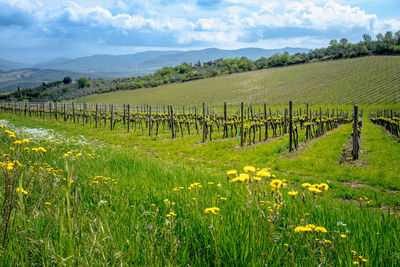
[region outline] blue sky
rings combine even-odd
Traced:
[[[327,46],[330,40],[344,37],[354,42],[361,40],[362,34],[367,33],[374,37],[379,32],[383,33],[389,30],[396,32],[400,30],[400,0],[394,0],[331,0],[327,1],[315,0],[191,0],[184,1],[170,0],[137,1],[123,0],[81,0],[77,1],[39,0],[0,0],[0,58],[16,61],[33,63],[59,57],[67,57],[71,58],[96,54],[126,54],[149,50],[189,50],[213,47],[224,49],[233,49],[245,47],[280,48],[289,46],[296,47],[313,48]]]

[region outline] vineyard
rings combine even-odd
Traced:
[[[290,101],[286,107],[269,107],[265,104],[230,106],[225,103],[221,106],[123,105],[56,103],[0,102],[0,144],[2,176],[0,192],[2,219],[1,238],[2,245],[1,260],[4,265],[22,265],[47,262],[60,265],[273,265],[375,265],[397,266],[400,262],[400,256],[392,251],[399,251],[399,228],[400,183],[398,179],[400,155],[399,134],[399,112],[387,108],[339,106],[329,108],[304,104],[297,106]]]
[[[256,106],[261,106],[265,103],[269,106],[286,106],[289,101],[293,99],[295,107],[308,103],[312,105],[345,105],[398,104],[400,99],[400,56],[372,56],[359,58],[321,62],[235,74],[227,75],[218,77],[143,89],[121,91],[89,96],[77,100],[82,103],[109,103],[120,104],[129,103],[140,106],[144,103],[158,106],[168,103],[174,105],[200,105],[204,102],[213,107],[225,102],[229,105],[240,106],[240,102],[251,103]]]
[[[290,151],[298,146],[299,132],[303,135],[301,139],[306,140],[321,136],[326,132],[335,129],[341,124],[348,123],[352,120],[347,112],[337,108],[329,110],[315,109],[310,109],[307,103],[305,108],[293,109],[291,100],[288,109],[282,110],[277,109],[274,112],[264,104],[262,113],[259,108],[257,112],[252,106],[245,108],[242,101],[240,110],[229,114],[225,102],[221,114],[217,114],[203,104],[202,108],[191,107],[185,111],[185,106],[178,111],[171,105],[160,107],[147,105],[132,107],[128,104],[121,106],[112,105],[70,104],[18,102],[0,102],[0,110],[29,117],[45,118],[63,121],[69,123],[86,125],[90,127],[129,132],[133,131],[140,135],[157,136],[169,135],[173,139],[179,135],[182,139],[185,135],[202,135],[201,142],[211,141],[215,139],[236,138],[242,147],[247,141],[248,145],[289,134]]]

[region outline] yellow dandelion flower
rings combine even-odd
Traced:
[[[236,175],[237,174],[237,170],[228,170],[227,173],[228,177],[230,175]]]
[[[288,194],[289,195],[294,197],[295,196],[298,194],[298,191],[289,191]]]
[[[309,187],[308,190],[314,194],[321,193],[322,191],[320,189],[313,187]]]
[[[244,172],[255,172],[256,170],[256,168],[252,166],[245,166],[243,169]]]
[[[297,226],[294,230],[295,233],[306,232],[312,232],[312,228],[301,226]]]
[[[301,186],[305,188],[308,187],[312,186],[311,185],[310,183],[303,183]]]
[[[270,169],[263,168],[265,169],[262,169],[256,173],[258,175],[256,176],[265,177],[269,177],[267,178],[271,177]]]
[[[211,208],[207,208],[205,209],[205,213],[210,213],[216,215],[217,215],[220,210],[218,207],[213,207]]]
[[[315,233],[316,232],[327,233],[328,232],[327,229],[321,226],[318,226],[314,228]]]
[[[304,227],[306,227],[310,228],[314,230],[316,227],[314,224],[308,224]]]
[[[231,180],[232,183],[239,182],[248,182],[250,177],[249,174],[244,173],[240,173],[240,175]]]
[[[49,202],[44,202],[45,205],[49,205],[50,207],[51,203]]]
[[[318,188],[323,190],[326,191],[329,189],[329,185],[325,183],[322,183],[318,185]]]
[[[28,192],[22,188],[20,187],[16,188],[17,193],[18,192],[21,192],[26,195],[28,194]]]
[[[270,182],[270,186],[273,188],[278,188],[278,189],[282,187],[282,183],[284,183],[280,180],[278,179],[274,179]]]
[[[347,236],[348,235],[342,234],[340,234],[341,238],[346,238]]]
[[[46,153],[47,151],[45,148],[41,147],[39,147],[38,150],[39,152]]]

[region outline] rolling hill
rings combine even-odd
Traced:
[[[182,83],[171,84],[158,87],[116,92],[89,96],[78,99],[79,102],[98,103],[111,103],[118,104],[127,103],[138,105],[145,103],[149,104],[200,105],[203,101],[209,105],[220,106],[225,101],[230,105],[239,105],[242,100],[247,103],[258,104],[278,105],[285,104],[290,100],[298,104],[307,102],[311,104],[351,104],[355,103],[372,104],[400,101],[400,56],[371,56],[367,57],[313,63],[228,75]]]
[[[61,70],[68,70],[78,72],[95,73],[104,77],[129,77],[147,74],[151,73],[157,69],[166,66],[174,66],[182,64],[184,62],[192,63],[214,60],[218,58],[232,58],[245,56],[253,60],[257,59],[263,56],[268,57],[274,54],[286,51],[292,54],[299,52],[308,52],[308,49],[300,48],[267,49],[253,48],[249,48],[233,50],[224,50],[213,48],[208,49],[188,51],[149,51],[125,55],[96,55],[85,57],[81,57],[68,60],[62,60],[42,63],[35,66],[37,68],[41,68]]]
[[[90,77],[94,78],[99,77],[95,74],[80,73],[76,72],[59,70],[45,70],[30,68],[15,70],[0,72],[0,92],[7,92],[15,90],[17,87],[24,88],[29,88],[34,87],[40,85],[44,82],[48,82],[52,81],[61,80],[66,76],[70,76],[74,79],[77,79],[81,77]]]
[[[28,64],[16,62],[11,61],[3,59],[0,58],[0,71],[6,71],[19,69],[26,68],[30,67],[30,65]]]

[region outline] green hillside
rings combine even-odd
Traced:
[[[238,105],[241,101],[254,104],[266,103],[270,105],[277,105],[286,104],[289,100],[293,100],[295,104],[305,103],[316,104],[368,104],[391,103],[400,101],[400,56],[372,56],[366,57],[333,61],[320,62],[280,68],[274,68],[251,72],[228,75],[212,78],[151,88],[116,92],[89,96],[78,99],[78,102],[96,103],[109,103],[120,104],[124,103],[137,104],[172,104],[176,105],[187,104],[193,105],[205,102],[209,105],[220,105],[225,101],[231,105]]]

